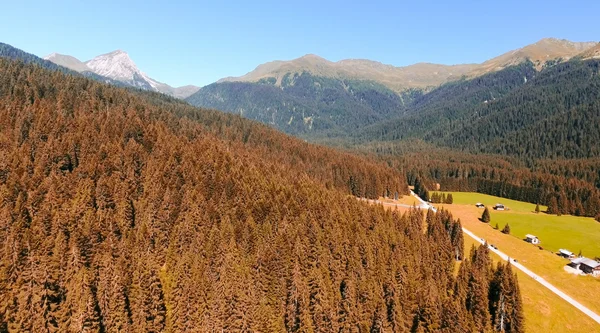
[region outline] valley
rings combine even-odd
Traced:
[[[141,71],[126,51],[120,49],[84,60],[55,52],[43,58],[0,42],[0,332],[191,332],[237,331],[254,332],[536,332],[599,331],[600,299],[600,278],[571,274],[556,252],[562,248],[594,259],[600,256],[600,43],[546,38],[477,63],[455,64],[418,63],[400,67],[366,59],[324,58],[311,53],[295,59],[267,61],[245,75],[225,77],[201,87],[193,85],[174,87]],[[480,220],[483,210],[474,204],[505,204],[506,211],[491,210],[489,224]],[[536,246],[523,240],[530,233],[543,242]],[[424,200],[434,201],[432,211]]]

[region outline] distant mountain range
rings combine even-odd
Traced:
[[[254,70],[240,77],[229,77],[221,79],[216,83],[237,81],[246,82],[258,82],[265,79],[270,80],[274,78],[277,86],[281,85],[281,79],[287,74],[291,74],[307,72],[313,75],[339,79],[371,80],[381,84],[397,92],[401,92],[411,88],[427,88],[436,87],[443,83],[459,79],[464,76],[474,77],[521,63],[529,59],[539,68],[547,61],[566,61],[597,45],[597,42],[574,42],[552,38],[546,38],[535,43],[516,50],[511,51],[479,64],[446,65],[426,63],[420,63],[403,67],[397,67],[363,59],[350,59],[332,62],[318,56],[311,54],[289,61],[274,61],[260,65]]]
[[[200,89],[192,85],[175,88],[151,78],[140,70],[125,51],[119,50],[104,54],[84,62],[72,56],[54,53],[36,61],[40,63],[47,61],[73,71],[105,82],[159,92],[183,99],[196,106],[212,108],[239,114],[245,117],[266,123],[288,133],[305,137],[336,136],[382,121],[399,117],[409,112],[415,100],[447,83],[473,79],[525,63],[530,62],[535,71],[573,59],[592,59],[600,57],[600,45],[595,42],[575,42],[552,38],[546,38],[525,47],[508,52],[479,64],[448,65],[421,63],[403,67],[397,67],[363,59],[349,59],[333,62],[312,54],[288,61],[274,61],[260,65],[254,70],[240,77],[227,77]]]
[[[240,77],[228,77],[204,87],[186,99],[191,104],[202,107],[208,107],[239,114],[271,125],[287,133],[313,138],[337,136],[341,133],[348,133],[383,120],[398,118],[409,112],[421,96],[435,92],[440,85],[471,80],[529,62],[532,72],[527,76],[521,75],[512,85],[521,84],[545,67],[564,62],[574,58],[585,59],[599,56],[600,46],[595,42],[577,42],[548,38],[519,49],[511,51],[479,64],[445,65],[421,63],[404,67],[396,67],[369,60],[344,60],[332,62],[315,55],[308,55],[289,61],[275,61],[260,65],[254,70]],[[507,91],[506,83],[491,82],[487,88],[481,90],[485,96],[482,100],[497,98]],[[482,88],[475,84],[476,89]]]
[[[147,90],[161,92],[179,98],[185,98],[198,91],[199,87],[189,85],[175,88],[163,83],[157,81],[151,78],[139,69],[126,52],[121,50],[117,50],[112,52],[98,56],[88,61],[83,62],[72,56],[53,53],[45,57],[44,59],[59,65],[81,73],[90,72],[118,81],[130,86]]]

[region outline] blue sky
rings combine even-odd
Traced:
[[[349,58],[364,58],[398,66],[422,62],[450,64],[480,62],[505,52],[534,42],[545,37],[563,38],[575,41],[600,41],[600,1],[454,1],[281,1],[124,1],[57,1],[8,1],[2,5],[0,16],[0,41],[40,56],[55,52],[72,55],[83,61],[117,49],[125,50],[141,69],[155,79],[176,86],[188,84],[204,85],[226,76],[238,76],[252,70],[259,64],[277,59],[286,60],[313,53],[334,61]]]

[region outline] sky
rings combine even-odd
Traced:
[[[259,1],[155,1],[151,0],[89,1],[29,1],[5,1],[0,12],[0,41],[42,57],[54,52],[71,55],[83,61],[117,49],[126,51],[139,68],[154,79],[176,86],[191,84],[202,86],[228,76],[241,76],[260,64],[274,60],[289,60],[311,53],[333,61],[351,58],[369,59],[397,66],[404,66],[420,62],[448,64],[479,63],[506,52],[535,42],[546,37],[564,38],[574,41],[600,41],[600,1],[509,0],[501,1],[375,1],[312,1]]]

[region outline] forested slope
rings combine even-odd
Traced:
[[[416,100],[407,110],[406,114],[390,121],[377,124],[355,133],[354,138],[361,142],[390,141],[408,138],[420,138],[433,144],[475,153],[482,152],[519,157],[523,159],[546,158],[586,158],[600,156],[598,144],[600,129],[600,60],[575,60],[551,65],[536,73],[531,63],[525,63],[474,79],[446,84]]]
[[[421,94],[421,90],[412,90],[400,95],[380,84],[370,81],[336,79],[317,76],[305,72],[285,75],[278,86],[274,78],[264,79],[259,83],[241,82],[227,82],[215,83],[204,87],[186,100],[196,106],[213,108],[242,115],[247,118],[261,121],[287,133],[309,138],[317,136],[345,136],[348,132],[401,114],[407,104],[416,96]]]
[[[523,332],[523,319],[516,277],[507,266],[492,267],[486,248],[475,249],[454,278],[454,259],[463,259],[461,226],[446,211],[424,217],[416,211],[404,216],[367,205],[345,194],[353,190],[372,197],[391,189],[402,191],[406,185],[391,169],[354,156],[306,144],[239,117],[193,108],[153,94],[136,94],[89,80],[0,59],[0,331],[68,332],[313,331],[333,332],[368,331],[419,331],[466,332],[499,329],[500,309],[510,309],[503,321],[505,330]]]
[[[34,64],[47,69],[55,71],[59,71],[73,75],[80,75],[99,81],[122,87],[125,86],[123,83],[116,81],[89,71],[78,73],[72,70],[62,66],[60,66],[50,61],[43,59],[7,44],[0,43],[0,57],[7,58],[13,60],[18,60],[30,64]]]

